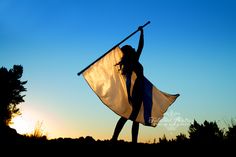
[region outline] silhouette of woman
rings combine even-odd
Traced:
[[[143,67],[140,63],[139,60],[143,48],[144,42],[143,28],[141,25],[138,29],[140,32],[140,36],[139,43],[137,51],[129,45],[126,45],[121,48],[123,55],[120,62],[115,65],[119,65],[121,72],[126,78],[126,84],[127,90],[128,100],[133,109],[129,118],[133,121],[132,128],[132,143],[137,143],[138,138],[139,124],[139,123],[135,121],[138,115],[141,105],[143,101],[144,82]],[[118,121],[115,128],[111,141],[117,141],[119,135],[123,127],[127,120],[126,118],[122,117],[118,120]],[[136,79],[133,86],[132,94],[132,96],[130,92],[131,86],[131,77],[133,72],[137,75]]]

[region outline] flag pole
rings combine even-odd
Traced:
[[[121,44],[132,36],[140,30],[138,29],[125,38],[120,42],[114,46],[105,53],[100,57],[93,62],[85,68],[78,73],[76,74],[79,76],[81,74],[95,63],[102,58],[112,50]],[[146,25],[150,24],[150,21],[149,21],[142,26],[140,27],[144,28]]]

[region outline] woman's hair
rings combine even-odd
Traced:
[[[135,49],[133,48],[129,45],[126,45],[121,48],[121,49],[123,53],[123,55],[120,62],[115,65],[119,65],[119,69],[120,67],[119,71],[120,69],[123,76],[124,75],[131,74],[133,70],[133,64],[135,61]]]

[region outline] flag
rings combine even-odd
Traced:
[[[132,111],[132,105],[129,104],[127,92],[126,87],[126,78],[121,72],[116,64],[120,62],[123,54],[120,48],[116,47],[107,54],[102,58],[96,62],[86,70],[82,73],[85,79],[91,88],[105,105],[117,114],[128,119]],[[178,94],[174,95],[169,94],[161,91],[154,86],[147,78],[145,78],[144,85],[144,95],[143,102],[138,115],[135,121],[147,126],[151,126],[155,127],[163,116],[166,111],[170,105],[174,102],[179,95]],[[131,93],[132,91],[132,87],[136,78],[135,74],[133,72],[131,80]]]

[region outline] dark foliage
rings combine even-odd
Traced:
[[[228,142],[228,143],[232,144],[236,144],[236,125],[235,121],[232,121],[232,125],[228,127],[228,131],[226,133],[226,139]]]
[[[21,91],[22,92],[26,91],[26,88],[23,86],[28,82],[26,81],[22,81],[20,80],[22,76],[23,72],[23,67],[20,65],[14,65],[12,69],[8,70],[4,67],[1,67],[0,70],[0,125],[9,125],[10,122],[14,115],[16,115],[20,114],[20,111],[17,105],[22,102],[24,102],[24,101],[23,97],[26,95],[21,95]]]
[[[204,121],[204,123],[202,124],[198,124],[194,119],[194,123],[190,125],[189,130],[189,137],[190,135],[191,142],[196,143],[213,144],[221,143],[223,140],[224,132],[221,130],[219,128],[216,122],[212,122]]]

